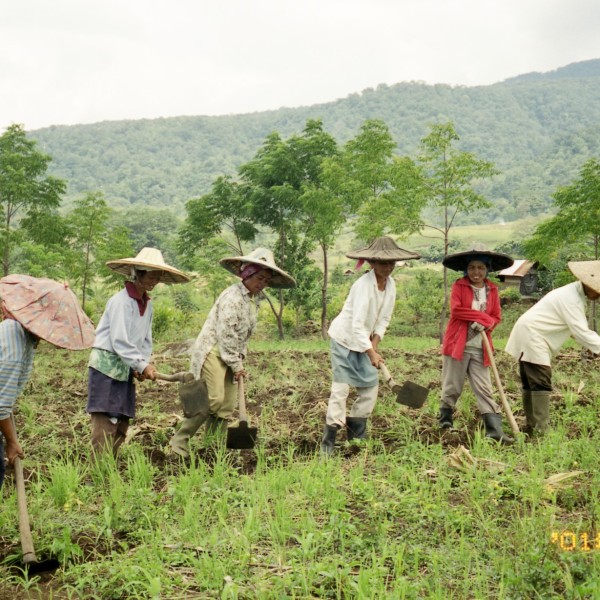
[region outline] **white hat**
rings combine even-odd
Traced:
[[[128,276],[131,274],[131,266],[140,270],[157,271],[162,271],[161,283],[184,283],[189,282],[191,278],[177,269],[165,263],[164,259],[160,250],[150,247],[146,247],[141,250],[135,258],[127,258],[109,261],[106,264],[109,268],[123,275]]]
[[[600,260],[596,260],[592,261],[576,261],[568,262],[567,265],[572,274],[585,285],[593,290],[597,293],[600,293]]]
[[[220,264],[226,269],[236,275],[239,276],[244,267],[249,264],[256,264],[272,271],[273,275],[269,284],[270,287],[277,288],[291,288],[296,286],[295,280],[287,273],[275,264],[273,254],[271,250],[264,248],[257,248],[247,255],[243,256],[227,257],[220,260]]]

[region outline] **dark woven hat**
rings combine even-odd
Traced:
[[[419,254],[400,248],[390,236],[383,236],[376,239],[368,246],[359,250],[349,252],[345,255],[349,258],[370,261],[389,261],[393,260],[397,261],[421,258]]]
[[[465,271],[472,260],[479,260],[485,263],[489,272],[501,270],[511,266],[515,262],[512,258],[505,254],[488,250],[482,244],[474,244],[470,250],[447,255],[441,263],[446,267],[456,271]]]

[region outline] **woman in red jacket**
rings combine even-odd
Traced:
[[[442,350],[443,359],[441,404],[439,418],[439,424],[442,429],[453,428],[453,415],[456,403],[462,392],[466,376],[468,378],[486,429],[486,436],[506,444],[514,441],[502,431],[502,419],[499,406],[494,400],[489,368],[490,359],[483,346],[482,335],[486,335],[493,350],[491,332],[501,320],[501,311],[497,286],[487,278],[489,272],[505,268],[513,264],[513,259],[506,255],[475,247],[468,251],[449,255],[442,261],[445,267],[464,272],[464,276],[452,284],[450,302],[450,317],[443,341]]]

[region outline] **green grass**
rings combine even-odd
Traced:
[[[177,386],[145,383],[138,388],[139,425],[148,426],[124,446],[117,462],[110,457],[90,463],[88,422],[84,410],[86,353],[67,353],[44,346],[36,358],[34,375],[18,405],[17,422],[25,452],[26,483],[34,543],[39,557],[55,556],[62,566],[53,576],[23,576],[11,565],[20,558],[16,497],[11,475],[6,479],[0,511],[0,598],[156,598],[266,598],[407,598],[466,599],[501,598],[600,598],[600,475],[599,395],[600,379],[596,361],[581,361],[576,346],[567,346],[556,361],[551,430],[545,437],[504,448],[483,438],[468,384],[458,406],[457,433],[441,436],[436,427],[441,363],[436,339],[386,336],[381,347],[390,371],[398,380],[411,379],[430,386],[429,400],[419,412],[400,407],[383,384],[371,424],[371,440],[361,446],[347,446],[343,432],[336,457],[322,461],[317,451],[330,384],[328,344],[319,339],[273,341],[259,336],[251,344],[246,364],[251,376],[247,388],[250,422],[259,427],[259,443],[254,451],[231,451],[195,440],[196,455],[188,467],[167,459],[163,453],[174,426]],[[497,362],[506,393],[518,420],[522,422],[516,365],[499,349]],[[461,444],[477,462],[448,463]],[[580,474],[552,487],[546,480],[551,475],[581,470]],[[183,360],[157,356],[157,363],[167,363]]]

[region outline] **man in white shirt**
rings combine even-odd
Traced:
[[[513,328],[505,348],[508,353],[518,360],[522,387],[522,394],[526,423],[525,431],[544,433],[549,425],[549,398],[552,387],[551,360],[568,338],[572,337],[584,347],[596,354],[600,353],[600,335],[589,328],[586,316],[586,299],[593,301],[600,298],[600,261],[568,262],[568,269],[579,280],[551,291],[518,319]]]

